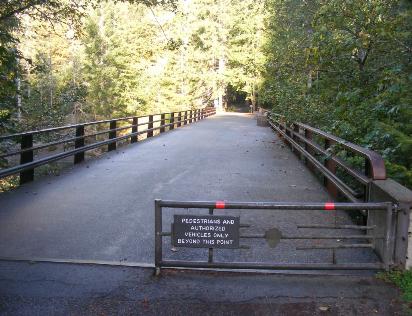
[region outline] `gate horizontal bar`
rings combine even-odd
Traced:
[[[164,200],[159,201],[161,207],[170,208],[186,208],[227,209],[261,209],[284,210],[324,210],[326,207],[328,210],[357,210],[361,209],[374,210],[387,210],[388,204],[387,202],[382,203],[299,203],[277,202],[224,202],[224,207],[216,203],[223,203],[221,202],[199,201],[188,201],[184,202],[180,201]],[[333,204],[333,209],[328,208],[329,204]]]
[[[370,236],[366,235],[349,235],[345,236],[342,235],[338,236],[283,236],[279,239],[291,240],[312,239],[314,240],[319,239],[328,239],[326,240],[332,239],[330,240],[337,239],[381,239],[385,238],[383,236],[379,237]],[[240,238],[251,239],[262,239],[266,238],[264,234],[260,234],[262,235],[240,235]],[[161,235],[164,236],[164,233]]]
[[[362,248],[373,248],[373,245],[371,244],[341,244],[343,245],[339,245],[323,246],[324,245],[319,246],[315,245],[311,246],[306,246],[296,247],[296,250],[310,250],[329,249],[343,249]]]
[[[311,225],[297,225],[297,228],[308,228],[327,229],[349,229],[368,230],[372,230],[376,228],[376,226],[367,226],[347,225],[340,225],[334,226],[317,224],[313,224]]]
[[[293,240],[306,239],[315,239],[313,240],[320,239],[367,239],[381,239],[385,238],[383,236],[379,237],[375,237],[370,235],[351,235],[345,236],[341,235],[339,236],[285,236],[283,237],[282,235],[281,239]]]
[[[176,267],[191,268],[234,269],[279,270],[380,270],[384,268],[384,265],[379,263],[362,263],[354,264],[356,263],[326,264],[311,263],[305,264],[276,264],[237,262],[230,263],[222,262],[212,262],[214,263],[195,261],[189,262],[185,261],[169,260],[159,262],[161,267]]]

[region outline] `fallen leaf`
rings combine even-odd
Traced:
[[[330,307],[328,306],[320,306],[319,309],[321,311],[329,311],[330,309]]]

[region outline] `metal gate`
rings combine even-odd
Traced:
[[[391,202],[377,203],[290,203],[268,202],[229,202],[225,201],[209,202],[200,202],[155,200],[155,260],[156,274],[163,267],[229,269],[282,270],[388,270],[392,264],[394,244],[394,216],[397,210]],[[380,228],[376,225],[357,225],[353,223],[342,224],[309,224],[297,225],[297,230],[311,229],[312,234],[301,234],[293,235],[276,227],[267,230],[257,234],[248,234],[244,232],[250,225],[242,222],[242,215],[246,212],[254,212],[258,217],[260,212],[280,212],[301,211],[305,212],[322,211],[334,212],[341,211],[354,211],[354,210],[386,212],[386,220]],[[333,262],[311,263],[237,262],[220,262],[215,260],[214,251],[218,248],[229,252],[235,249],[239,250],[247,248],[239,243],[247,239],[266,241],[269,248],[276,248],[279,243],[286,240],[305,240],[310,244],[303,247],[296,246],[295,251],[320,250],[331,251]],[[208,248],[208,255],[203,260],[199,261],[179,259],[173,260],[165,258],[163,247],[167,242],[169,238],[172,249],[187,248]],[[349,262],[337,263],[335,254],[344,249],[368,248],[376,253],[377,261],[365,263]],[[164,213],[170,213],[166,216],[173,215],[173,223],[165,222]],[[187,214],[175,213],[179,209],[186,209]],[[240,216],[232,216],[229,210],[235,210]],[[191,215],[195,210],[206,214]],[[165,224],[172,228],[164,231]]]

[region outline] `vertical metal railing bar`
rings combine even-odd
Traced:
[[[33,147],[33,134],[26,134],[21,136],[21,148],[22,150]],[[20,174],[20,184],[23,184],[32,181],[34,178],[34,170],[23,170]],[[25,151],[20,154],[20,164],[25,164],[33,162],[34,155],[33,151]]]
[[[155,200],[155,265],[156,269],[155,273],[157,276],[160,272],[160,268],[162,264],[162,241],[163,243],[162,234],[162,207],[160,202],[162,202],[159,200]]]

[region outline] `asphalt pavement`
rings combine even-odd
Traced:
[[[372,277],[358,276],[319,276],[297,275],[251,274],[178,270],[164,270],[160,277],[153,277],[153,269],[86,265],[4,262],[0,263],[0,314],[5,316],[14,315],[175,315],[278,315],[286,316],[317,315],[367,316],[372,315],[407,315],[406,311],[398,299],[399,293],[394,287]]]

